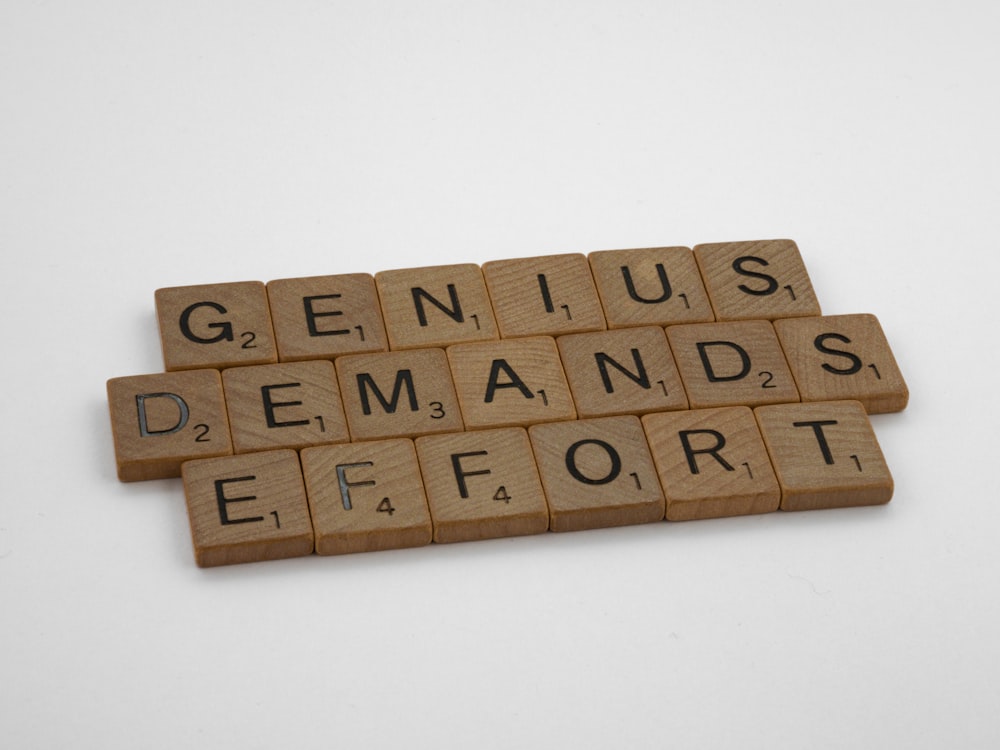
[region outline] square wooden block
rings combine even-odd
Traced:
[[[550,337],[533,337],[487,343],[454,345],[448,348],[447,353],[466,427],[470,430],[509,426],[526,426],[537,422],[573,419],[576,414],[555,341]]]
[[[207,368],[223,369],[227,367],[277,362],[277,355],[265,285],[258,281],[239,282],[156,289],[155,300],[165,367],[167,371]]]
[[[821,315],[820,306],[797,246],[791,239],[701,244],[694,247],[694,253],[703,277],[717,321],[782,318]]]
[[[675,521],[764,513],[778,510],[781,498],[781,491],[752,411],[746,407],[726,407],[681,412],[649,414],[641,418],[666,499],[666,520]]]
[[[666,332],[692,409],[739,405],[751,406],[799,401],[799,394],[773,327],[768,320],[722,323],[691,324],[667,327]]]
[[[548,529],[548,511],[527,435],[523,428],[498,429],[418,438],[415,443],[434,527],[434,542],[443,543],[542,533]]]
[[[528,430],[548,504],[551,531],[571,531],[654,522],[664,519],[664,498],[639,418],[632,415],[536,425]]]
[[[864,405],[869,414],[901,411],[907,406],[909,392],[878,319],[870,314],[846,315],[787,319],[773,322],[775,329],[790,366],[803,401],[858,400]]]
[[[228,409],[234,452],[243,453],[286,448],[296,449],[319,444],[346,442],[350,439],[333,363],[327,360],[315,360],[225,369],[222,374],[224,391]]]
[[[107,380],[107,392],[118,476],[121,481],[138,481],[181,476],[181,464],[186,460],[228,455],[233,453],[226,407],[220,374],[215,370],[194,370],[179,372],[120,377]]]
[[[659,327],[636,328],[565,335],[556,340],[579,418],[626,414],[640,414],[654,411],[688,409],[688,402],[663,329]]]
[[[473,263],[442,266],[391,270],[378,273],[375,277],[390,344],[392,350],[431,347],[441,347],[462,342],[496,340],[499,336],[491,304],[480,267]]]
[[[307,448],[301,451],[302,466],[315,536],[316,554],[330,555],[422,546],[431,543],[432,525],[413,442],[407,438]]]
[[[414,437],[419,435],[463,430],[463,422],[446,354],[443,349],[429,349],[353,355],[338,358],[335,364],[349,430],[353,441],[382,439],[396,437]]]
[[[606,329],[606,324],[590,267],[585,256],[581,254],[562,254],[486,262],[482,268],[502,338],[562,334]]]
[[[297,361],[317,359],[330,359],[347,354],[382,351],[388,350],[388,343],[373,277],[368,273],[349,274],[279,279],[268,282],[266,286],[279,361]]]
[[[769,406],[756,409],[755,413],[782,489],[782,510],[805,510],[885,504],[892,498],[893,481],[863,405],[856,401],[837,401]]]
[[[662,326],[685,323],[712,322],[715,318],[699,271],[690,248],[677,246],[667,247],[602,251],[591,252],[588,256],[609,329],[643,326]]]
[[[297,453],[290,449],[186,462],[183,467],[183,478],[196,561],[202,567],[270,560],[309,555],[313,550],[313,532]]]

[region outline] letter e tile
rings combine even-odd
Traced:
[[[196,561],[199,566],[206,567],[309,555],[313,550],[313,531],[297,452],[289,449],[185,462],[182,472]]]

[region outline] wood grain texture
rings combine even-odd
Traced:
[[[692,251],[688,247],[674,246],[668,247],[599,251],[591,252],[588,257],[609,329],[643,326],[664,326],[684,323],[711,322],[716,320]]]
[[[663,329],[659,327],[646,327],[565,335],[556,340],[579,419],[586,418],[675,410],[688,408],[687,398]]]
[[[756,409],[755,414],[782,490],[782,510],[803,510],[885,504],[889,502],[893,493],[893,481],[867,414],[862,404],[856,400],[767,406]]]
[[[224,369],[222,378],[235,454],[286,448],[297,449],[320,444],[346,442],[350,439],[334,367],[329,360],[314,360]]]
[[[413,437],[426,434],[463,430],[461,414],[446,355],[443,349],[426,349],[342,356],[335,361],[339,385],[352,441],[375,440],[396,437]]]
[[[717,321],[783,318],[805,316],[819,316],[821,312],[811,281],[796,244],[791,239],[697,244],[694,251]]]
[[[645,415],[642,421],[666,500],[666,520],[678,521],[764,513],[778,510],[781,492],[753,413],[749,408],[739,406]]]
[[[434,527],[434,541],[443,543],[542,533],[548,529],[549,515],[528,437],[523,428],[498,429],[418,438],[415,443]]]
[[[357,273],[272,280],[266,286],[279,361],[297,361],[317,359],[330,359],[347,354],[384,351],[389,348],[374,281],[370,274]]]
[[[845,315],[788,319],[774,321],[775,328],[803,401],[857,400],[863,404],[869,414],[902,411],[908,403],[909,391],[878,319],[870,314]]]
[[[706,408],[741,405],[751,406],[799,401],[799,394],[771,322],[764,320],[721,323],[692,324],[667,327],[666,332],[691,408]]]
[[[192,370],[188,371],[122,377],[109,379],[106,385],[118,478],[124,482],[180,477],[182,463],[187,460],[228,455],[233,452],[226,406],[219,372],[215,370]]]
[[[606,329],[606,323],[589,264],[584,254],[561,254],[508,260],[489,261],[482,266],[483,272],[502,338],[562,334]]]
[[[167,371],[208,368],[222,369],[227,367],[277,362],[277,355],[265,285],[257,280],[216,284],[163,288],[154,292],[164,364]]]
[[[576,413],[555,340],[550,337],[531,337],[486,343],[454,345],[448,348],[447,353],[466,428],[471,430],[510,426],[526,426],[537,422],[573,419]]]
[[[664,498],[639,418],[633,415],[535,425],[528,430],[548,504],[551,531],[571,531],[654,522],[664,518]]]
[[[497,340],[499,336],[494,314],[480,267],[474,263],[390,270],[377,273],[375,277],[382,311],[385,320],[391,350],[429,347],[440,347],[463,342]]]
[[[301,451],[301,462],[314,530],[316,554],[331,555],[423,546],[432,541],[432,524],[413,442],[407,438],[307,448]]]
[[[290,449],[186,462],[183,467],[183,480],[196,561],[200,568],[310,555],[314,548],[313,532],[297,453]]]

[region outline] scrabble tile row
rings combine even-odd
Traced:
[[[863,406],[854,400],[746,407],[739,406],[607,417],[482,430],[309,447],[299,451],[281,449],[185,462],[183,476],[196,560],[202,567],[316,554],[331,555],[539,533],[772,512],[883,504],[892,497],[893,481]]]
[[[282,448],[297,449],[318,445],[532,425],[547,422],[694,409],[840,400],[859,400],[869,413],[897,411],[905,407],[909,393],[878,320],[870,314],[645,327],[456,344],[446,347],[344,355],[331,360],[307,360],[227,368],[179,371],[111,379],[107,385],[120,479],[130,481],[177,476],[185,460]]]
[[[543,256],[465,264],[389,270],[372,275],[360,273],[274,280],[267,283],[252,281],[164,288],[154,294],[166,371],[337,358],[344,355],[383,351],[443,347],[455,344],[638,327],[820,316],[821,310],[797,246],[791,239],[641,249]]]

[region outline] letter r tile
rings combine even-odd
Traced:
[[[804,510],[884,504],[892,498],[893,481],[864,406],[855,400],[764,406],[754,410],[782,491],[781,509],[786,510]]]
[[[771,322],[765,320],[747,321],[680,325],[667,327],[666,333],[692,409],[742,405],[753,406],[774,403],[798,402],[800,396]]]
[[[207,368],[222,369],[226,367],[277,362],[277,355],[265,285],[257,281],[249,281],[156,289],[155,300],[165,367],[167,371]]]
[[[216,370],[192,370],[188,371],[120,377],[107,380],[107,392],[119,480],[128,482],[181,476],[181,464],[188,460],[229,455],[233,450],[220,373]]]
[[[645,415],[642,420],[666,499],[666,517],[669,522],[772,512],[779,508],[781,493],[773,468],[752,411],[747,406],[730,407]]]

